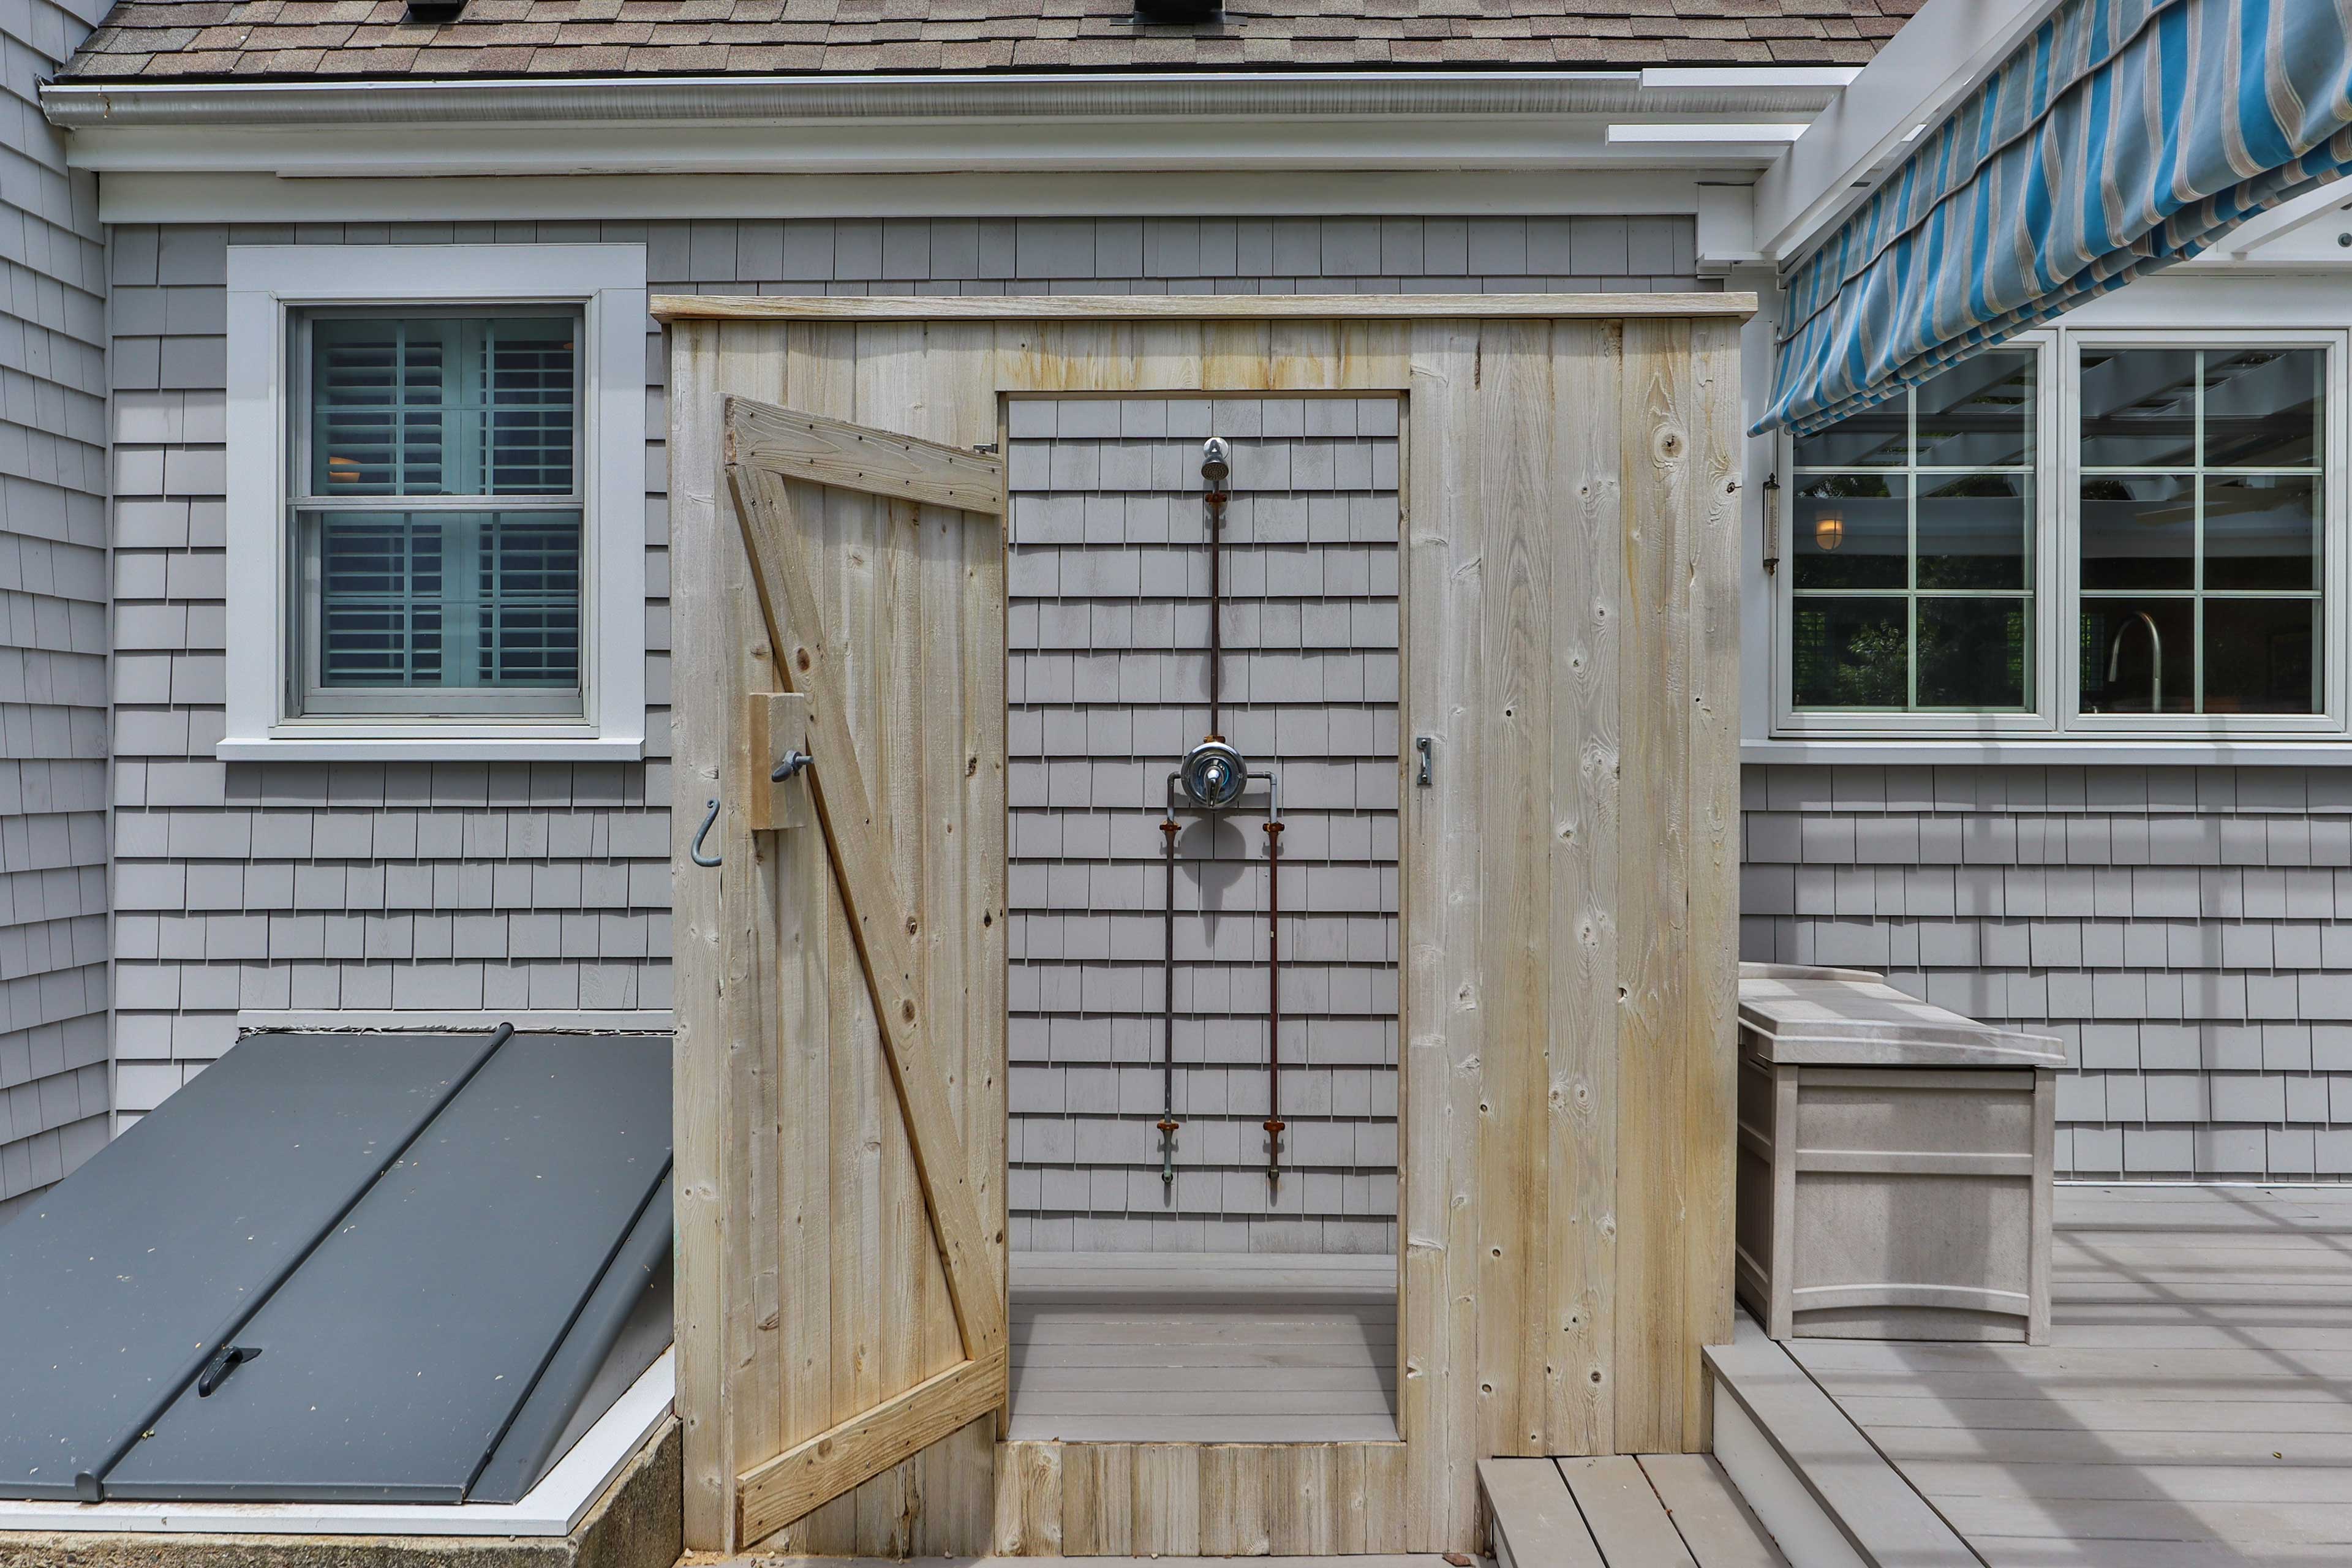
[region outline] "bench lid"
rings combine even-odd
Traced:
[[[1743,1033],[1766,1060],[1812,1066],[2063,1068],[2066,1060],[2063,1042],[2055,1037],[1995,1027],[1910,995],[1869,972],[1776,964],[1742,964],[1738,1010]]]

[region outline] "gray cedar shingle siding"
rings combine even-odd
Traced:
[[[2057,1168],[2080,1176],[2341,1179],[2352,1175],[2352,770],[2139,767],[1840,768],[1773,766],[1744,771],[1743,957],[1884,969],[1898,985],[1975,1017],[2045,1028],[2066,1038],[2075,1069],[2059,1081]]]
[[[121,645],[116,671],[123,1105],[143,1110],[226,1043],[237,1008],[660,1007],[667,999],[667,827],[663,763],[628,768],[494,766],[226,767],[208,759],[220,725],[220,295],[226,230],[130,228],[114,235],[116,433],[125,489],[116,509]],[[2084,1174],[2352,1175],[2352,955],[2336,917],[2352,914],[2352,771],[1771,768],[1745,770],[1744,955],[1881,967],[1933,999],[1987,1019],[2054,1027],[2078,1055],[2061,1105],[2060,1165]],[[1692,226],[1674,220],[1366,219],[905,221],[351,226],[237,231],[249,242],[634,239],[648,244],[656,287],[782,292],[1690,288]],[[1084,1173],[1088,1218],[1116,1225],[1125,1159],[1090,1162],[1024,1153],[1039,1173],[1031,1216],[1078,1219],[1071,1198],[1045,1199],[1043,1167]],[[652,748],[666,752],[664,504],[649,497]],[[36,881],[80,914],[44,914],[38,929],[96,935],[101,919],[95,852]],[[0,1035],[0,1088],[16,1121],[58,1100],[14,1087],[11,1033]],[[44,1074],[76,1089],[67,1127],[104,1107],[98,1072]],[[54,960],[39,986],[102,987],[101,970]],[[663,353],[649,336],[650,427],[661,439]],[[95,743],[64,763],[89,795],[103,766]],[[51,336],[54,367],[95,345]],[[89,288],[16,296],[96,303]],[[1013,1093],[1053,1095],[1020,1064]],[[1145,1182],[1136,1213],[1157,1212],[1156,1174]],[[5,872],[21,925],[25,878]]]
[[[629,767],[497,764],[222,764],[210,757],[222,726],[222,300],[228,243],[623,240],[647,244],[654,287],[674,290],[910,293],[1695,289],[1689,219],[1367,219],[918,220],[116,228],[113,247],[118,469],[128,478],[115,510],[121,589],[116,692],[119,1022],[123,1109],[146,1110],[229,1043],[239,1008],[345,1009],[365,1018],[408,1010],[664,1007],[669,1004],[668,822],[667,766],[667,631],[662,338],[649,331],[648,594],[650,763]],[[1332,1089],[1334,1115],[1393,1113],[1381,1089],[1394,1046],[1334,1037]],[[1377,1184],[1394,1159],[1376,1131],[1362,1148],[1319,1157],[1341,1189],[1330,1216],[1393,1205]],[[1129,1151],[1076,1147],[1064,1158],[1024,1157],[1084,1177],[1089,1216],[1120,1219]],[[1395,894],[1376,863],[1394,848],[1357,845],[1330,855],[1328,902],[1365,901],[1382,927]],[[1327,1026],[1342,1033],[1393,1012],[1393,997]],[[1303,794],[1324,762],[1302,753],[1286,776]],[[1129,766],[1138,777],[1166,763],[1152,738]],[[1365,591],[1335,590],[1379,618],[1367,558]],[[1137,1213],[1159,1213],[1156,1173],[1135,1198]],[[1040,1211],[1076,1222],[1069,1198],[1046,1201],[1038,1175]],[[1352,949],[1338,969],[1352,976],[1378,968]]]
[[[1017,399],[1009,408],[1011,906],[1009,1189],[1015,1249],[1385,1252],[1394,1249],[1397,1080],[1398,400],[1372,398]],[[1262,795],[1221,816],[1179,812],[1174,978],[1178,1181],[1170,1203],[1154,1125],[1162,1102],[1163,805],[1169,769],[1207,731],[1208,562],[1198,468],[1203,437],[1230,438],[1233,494],[1225,526],[1222,731],[1256,767],[1275,770],[1283,796],[1283,1182],[1270,1193],[1265,1169],[1266,868]]]
[[[1328,68],[1471,68],[1864,63],[1921,0],[1523,0],[1507,7],[1479,0],[1249,0],[1202,26],[1138,26],[1131,0],[940,0],[915,6],[842,0],[474,0],[457,20],[433,25],[410,18],[406,0],[123,0],[72,68],[78,79],[384,76],[423,78],[646,74],[1260,70]]]
[[[62,137],[49,131],[37,110],[37,84],[55,73],[103,7],[47,0],[0,0],[0,1219],[102,1145],[107,1132],[106,771],[105,274],[94,176],[66,170]]]

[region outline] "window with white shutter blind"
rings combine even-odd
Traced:
[[[538,312],[396,316],[318,311],[300,320],[306,395],[296,406],[289,520],[299,580],[300,712],[578,714],[582,691],[583,524],[579,316]]]

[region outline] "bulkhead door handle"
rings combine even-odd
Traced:
[[[259,1356],[262,1352],[257,1347],[223,1346],[210,1360],[200,1375],[195,1387],[199,1397],[209,1397],[238,1366]]]

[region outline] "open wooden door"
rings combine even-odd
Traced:
[[[715,1108],[730,1124],[750,1119],[744,1202],[721,1218],[749,1299],[726,1303],[722,1376],[730,1410],[731,1546],[760,1543],[951,1436],[984,1468],[1007,1380],[1001,1145],[973,1123],[999,1114],[999,984],[976,972],[1001,951],[1002,754],[1003,576],[981,565],[998,552],[1003,486],[999,458],[739,397],[726,398],[716,533],[740,532],[744,562],[732,621],[751,648],[736,689],[719,694],[730,756],[716,783],[720,809],[717,952],[727,1049],[750,1064],[727,1079],[751,1104]],[[805,1527],[789,1542],[797,1550],[826,1543]]]

